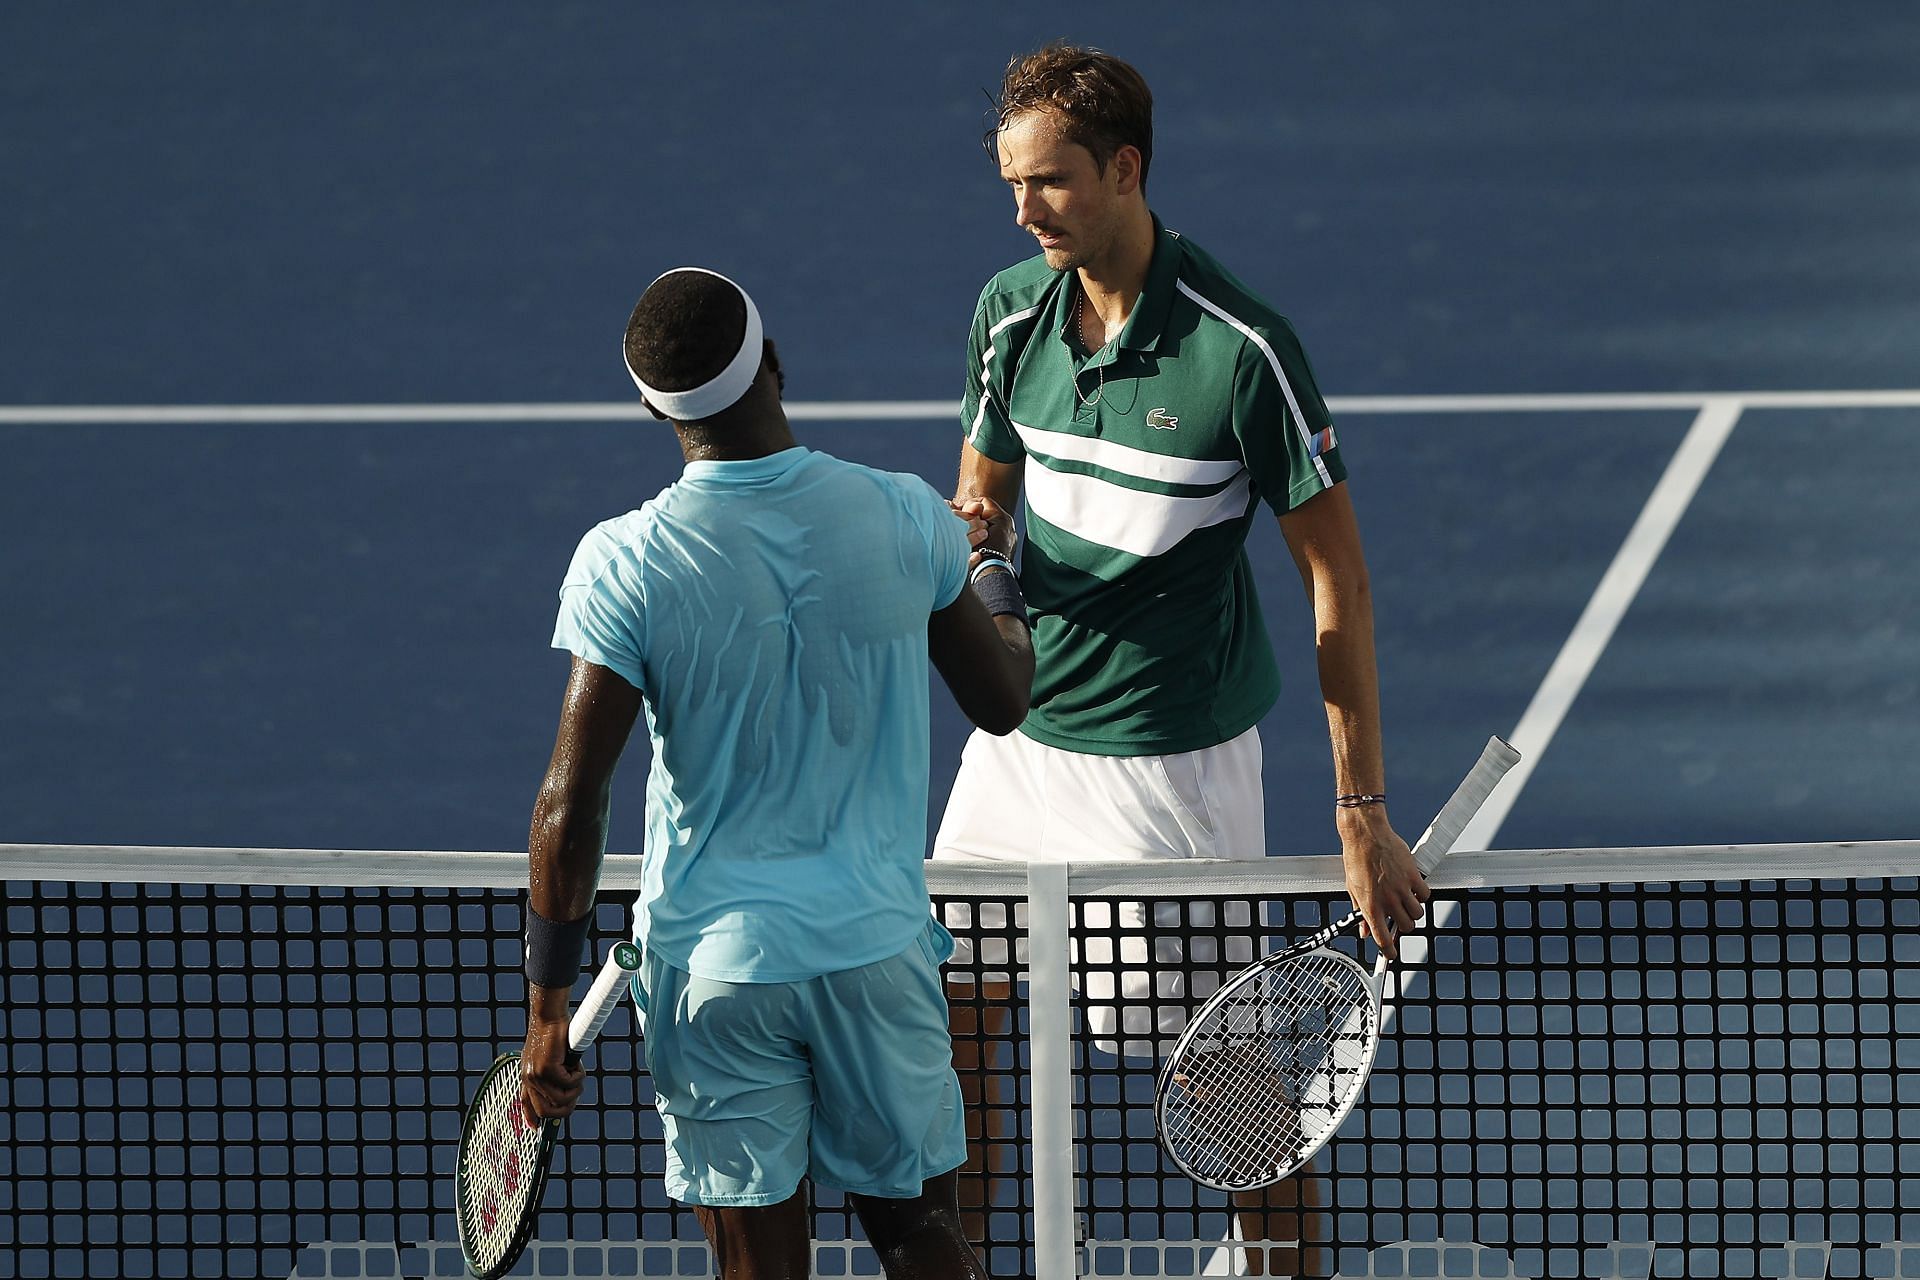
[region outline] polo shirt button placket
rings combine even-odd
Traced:
[[[1089,402],[1080,375],[1075,376],[1076,403],[1074,415],[1075,422],[1090,422],[1098,425],[1098,399]]]
[[[1072,373],[1076,404],[1074,416],[1075,423],[1091,423],[1095,434],[1102,432],[1100,411],[1101,404],[1105,397],[1108,367],[1112,362],[1105,359],[1105,353],[1096,353]]]

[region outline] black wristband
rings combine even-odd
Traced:
[[[576,921],[555,923],[536,912],[529,900],[526,912],[526,945],[524,973],[529,982],[539,986],[571,989],[583,966],[581,960],[593,922],[593,910]]]
[[[1003,571],[981,573],[973,582],[973,589],[993,616],[1017,616],[1024,624],[1027,620],[1026,606],[1017,578],[1010,569]]]

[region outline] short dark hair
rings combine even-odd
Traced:
[[[652,282],[630,315],[624,339],[626,361],[633,373],[650,386],[664,392],[682,391],[703,385],[723,371],[739,352],[747,323],[746,301],[740,290],[726,279],[702,271],[676,270]]]
[[[1000,94],[994,104],[995,122],[982,141],[993,155],[995,135],[1016,116],[1036,111],[1052,114],[1062,123],[1066,140],[1087,148],[1100,172],[1121,146],[1133,145],[1141,155],[1141,181],[1144,186],[1152,154],[1152,95],[1143,77],[1132,65],[1102,50],[1055,41],[1034,52],[1011,60],[1004,74]]]

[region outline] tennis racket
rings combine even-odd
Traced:
[[[1230,979],[1202,1005],[1177,1041],[1159,1076],[1155,1116],[1162,1146],[1180,1170],[1203,1185],[1226,1191],[1244,1191],[1272,1185],[1301,1168],[1330,1140],[1360,1098],[1379,1046],[1387,957],[1381,952],[1370,975],[1355,958],[1325,945],[1363,920],[1359,911],[1256,963]],[[1434,870],[1519,754],[1496,736],[1411,852],[1423,876]]]
[[[482,1280],[496,1280],[515,1265],[532,1236],[561,1120],[541,1120],[527,1108],[521,1096],[520,1052],[509,1052],[494,1060],[466,1112],[456,1165],[456,1220],[468,1272]],[[641,950],[631,942],[617,943],[569,1025],[570,1062],[574,1064],[597,1037],[641,964]]]

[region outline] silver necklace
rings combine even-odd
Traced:
[[[1095,395],[1091,399],[1083,398],[1080,394],[1077,373],[1073,381],[1074,392],[1077,400],[1083,407],[1092,407],[1100,401],[1104,392],[1104,363],[1096,366],[1098,383]],[[1074,316],[1077,337],[1085,344],[1083,317],[1085,298],[1085,290],[1077,289]],[[1096,357],[1099,352],[1090,352],[1089,359]],[[1101,350],[1105,349],[1104,343]]]

